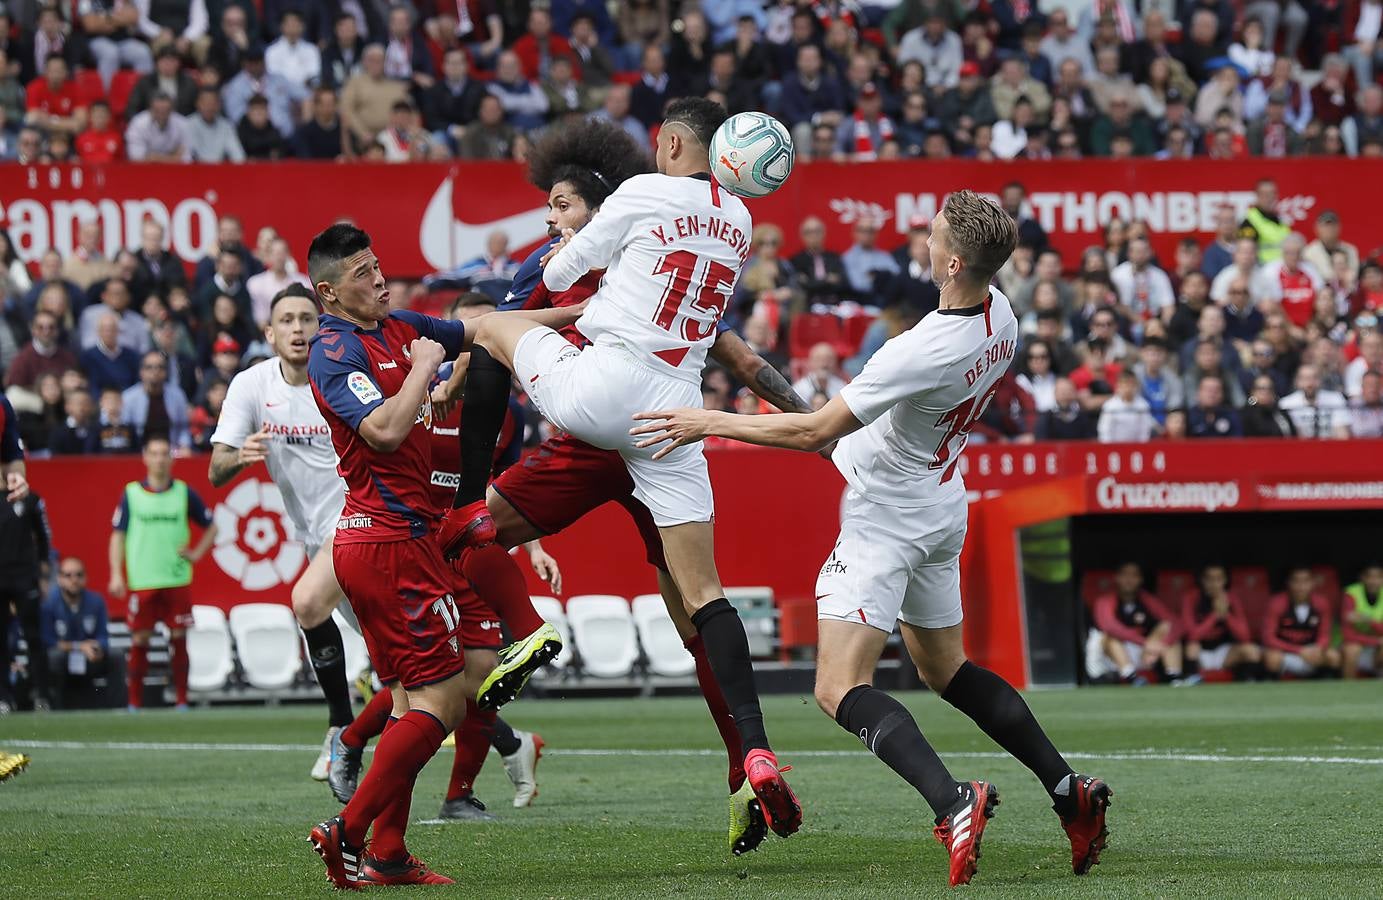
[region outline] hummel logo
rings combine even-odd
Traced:
[[[397,362],[392,360],[387,362],[379,362],[378,365],[379,370],[383,371],[397,368],[398,364]],[[407,354],[406,349],[404,354]]]

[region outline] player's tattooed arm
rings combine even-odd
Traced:
[[[748,385],[754,393],[784,412],[811,412],[811,407],[793,389],[783,374],[765,361]]]
[[[248,436],[242,446],[238,448],[219,443],[213,443],[213,451],[208,473],[208,478],[214,486],[219,487],[227,483],[244,469],[267,458],[267,442],[271,439],[266,425],[259,431]]]
[[[733,378],[749,387],[755,394],[784,412],[811,412],[811,407],[797,395],[785,377],[755,352],[745,341],[732,331],[722,332],[710,349],[710,357],[727,368]]]

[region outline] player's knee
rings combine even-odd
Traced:
[[[1262,649],[1258,646],[1254,644],[1244,644],[1241,648],[1242,654],[1246,661],[1253,663],[1258,663],[1262,661],[1263,653]]]
[[[497,530],[497,541],[508,550],[543,536],[501,496],[491,488],[487,493],[487,507]]]
[[[1325,651],[1324,656],[1325,666],[1329,668],[1338,668],[1341,663],[1341,655],[1339,649],[1331,647]]]
[[[966,659],[962,657],[929,657],[915,663],[919,676],[930,689],[939,696],[944,693],[957,672]]]
[[[1276,671],[1280,670],[1284,661],[1284,657],[1282,652],[1278,650],[1267,650],[1264,652],[1263,663],[1269,670]]]
[[[294,586],[291,593],[291,605],[299,625],[304,629],[314,628],[324,623],[330,616],[335,604],[328,601],[322,592],[300,579]]]
[[[1201,645],[1197,642],[1191,641],[1186,643],[1185,648],[1185,657],[1188,659],[1196,659],[1200,656],[1201,650]]]
[[[820,709],[828,716],[834,719],[841,701],[853,685],[848,686],[825,679],[818,678],[815,688],[815,698]]]

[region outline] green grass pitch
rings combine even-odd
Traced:
[[[958,778],[983,777],[999,786],[1003,802],[985,837],[980,873],[966,892],[977,897],[1379,897],[1383,891],[1383,688],[1376,682],[1057,691],[1029,694],[1030,704],[1077,769],[1104,777],[1115,790],[1105,861],[1084,879],[1071,876],[1066,840],[1036,781],[951,708],[928,694],[904,698]],[[505,712],[516,727],[540,730],[550,747],[539,768],[540,797],[530,809],[512,810],[508,782],[492,754],[477,791],[503,819],[499,824],[414,825],[410,849],[459,882],[454,895],[481,898],[925,897],[946,895],[944,851],[931,839],[931,813],[916,794],[801,696],[777,696],[765,701],[769,731],[806,810],[803,831],[786,841],[770,836],[758,853],[732,860],[725,849],[725,765],[700,699],[520,701]],[[322,896],[331,891],[305,839],[311,824],[337,811],[326,787],[307,778],[325,722],[320,707],[170,713],[13,715],[0,720],[0,748],[25,751],[35,758],[30,770],[0,787],[0,897]],[[446,748],[421,775],[413,803],[414,820],[434,816],[450,769]],[[120,744],[182,744],[158,749]]]

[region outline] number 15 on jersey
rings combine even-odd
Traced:
[[[703,261],[690,251],[678,250],[667,254],[658,260],[653,271],[654,276],[668,276],[668,284],[658,305],[654,321],[659,327],[678,334],[687,342],[696,343],[711,336],[723,314],[736,278],[736,271],[714,260]],[[695,293],[685,311],[683,301],[694,288]]]

